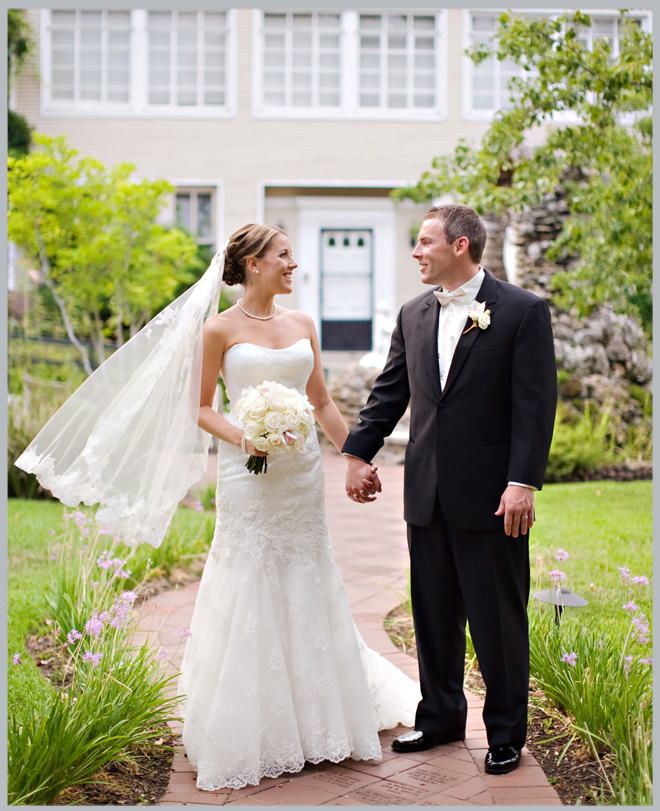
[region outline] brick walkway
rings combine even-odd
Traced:
[[[483,700],[466,690],[468,705],[467,735],[465,742],[437,747],[428,751],[403,757],[392,752],[389,744],[404,728],[381,732],[382,762],[346,760],[339,764],[308,765],[302,772],[262,780],[258,786],[207,792],[196,789],[194,773],[182,749],[175,754],[169,787],[160,805],[248,805],[259,806],[292,805],[425,805],[561,805],[559,797],[532,756],[524,749],[520,769],[500,777],[485,775],[483,765],[487,744],[481,715]],[[402,510],[402,465],[380,465],[383,492],[375,503],[359,505],[344,496],[344,461],[339,455],[324,455],[328,515],[333,544],[355,620],[366,643],[417,679],[416,661],[394,647],[383,629],[383,617],[402,601],[408,561]],[[189,625],[198,586],[198,581],[184,588],[161,594],[144,604],[140,636],[148,636],[172,651],[177,648],[176,628]],[[173,663],[180,665],[182,649],[180,644]]]

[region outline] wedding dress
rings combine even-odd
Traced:
[[[419,686],[363,642],[352,619],[343,582],[334,559],[325,512],[324,479],[318,439],[313,430],[303,451],[271,454],[266,472],[254,476],[245,469],[246,456],[239,447],[221,441],[218,455],[217,520],[214,536],[202,577],[181,668],[178,692],[184,696],[183,742],[190,761],[197,771],[197,787],[207,790],[258,784],[261,778],[299,771],[308,762],[381,759],[378,730],[399,725],[413,726],[416,707],[420,697]],[[303,393],[315,360],[308,338],[286,348],[272,349],[248,343],[235,344],[224,355],[223,374],[230,402],[234,407],[243,389],[271,379]],[[239,424],[232,406],[228,419]]]

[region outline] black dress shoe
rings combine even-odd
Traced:
[[[441,733],[435,734],[427,733],[417,730],[415,730],[397,738],[392,742],[391,746],[394,751],[402,753],[409,752],[416,752],[426,750],[442,744],[464,740],[465,736],[465,732],[453,733]]]
[[[489,748],[485,761],[485,769],[486,773],[491,774],[502,775],[511,772],[519,766],[521,758],[521,747],[513,745],[495,745]]]

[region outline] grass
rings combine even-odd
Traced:
[[[570,590],[590,601],[587,607],[572,610],[585,619],[594,613],[619,611],[619,603],[608,600],[601,608],[599,597],[603,588],[606,595],[618,586],[619,579],[618,566],[628,566],[632,575],[645,575],[650,578],[652,571],[652,481],[622,482],[605,481],[547,485],[536,495],[536,522],[530,534],[530,555],[532,591],[549,588],[548,567],[562,569],[568,576],[566,584]],[[566,549],[570,556],[565,564],[556,563],[548,550]],[[545,556],[544,571],[540,572],[534,563],[541,554]]]
[[[25,641],[29,634],[40,636],[50,633],[55,636],[55,627],[45,624],[46,609],[45,598],[58,571],[64,507],[57,501],[10,499],[8,505],[8,652],[10,660],[15,653],[20,654],[23,666],[8,667],[8,693],[12,707],[20,716],[25,710],[31,715],[35,708],[45,707],[50,698],[50,688],[27,653]],[[122,583],[123,588],[130,589],[141,579],[151,555],[151,575],[170,574],[178,566],[189,566],[193,560],[199,561],[201,554],[208,549],[213,523],[212,515],[179,508],[164,542],[159,549],[139,548],[131,560],[131,578]]]
[[[652,655],[651,644],[639,638],[633,619],[648,625],[648,637],[652,632],[652,586],[631,583],[634,576],[652,577],[652,485],[651,481],[621,482],[606,481],[546,485],[536,498],[537,521],[530,536],[531,592],[551,588],[551,571],[559,570],[567,575],[562,584],[588,601],[586,607],[566,609],[559,625],[555,624],[553,607],[529,598],[531,679],[543,692],[542,710],[551,716],[559,713],[571,719],[574,735],[588,742],[597,758],[607,751],[614,754],[617,769],[613,777],[605,780],[606,787],[594,800],[597,804],[652,805],[652,666],[645,661]],[[466,673],[474,659],[474,650],[468,633]],[[566,560],[556,560],[559,549],[569,553]],[[574,653],[574,664],[561,658]],[[557,743],[559,751],[568,743],[568,739]],[[637,608],[622,609],[632,600]],[[623,577],[618,567],[630,570]]]
[[[9,662],[19,653],[21,663],[9,665],[9,797],[11,804],[48,804],[64,789],[93,780],[96,772],[111,760],[130,758],[135,744],[152,742],[161,736],[164,722],[177,714],[178,699],[171,694],[173,676],[164,676],[155,651],[145,645],[138,648],[132,643],[136,617],[131,607],[146,578],[172,573],[178,567],[190,567],[209,546],[214,516],[185,509],[178,510],[166,539],[158,550],[142,547],[133,551],[98,534],[91,519],[91,511],[70,513],[57,502],[10,500],[8,515],[8,543]],[[26,650],[26,637],[31,634],[55,638],[56,681],[62,680],[61,691],[44,679]],[[85,622],[99,616],[99,629],[85,633]],[[74,628],[84,633],[79,642],[67,637],[67,633]],[[120,566],[101,567],[106,552]]]

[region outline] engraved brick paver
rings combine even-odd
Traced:
[[[293,805],[441,806],[450,805],[561,805],[559,797],[530,753],[524,749],[520,769],[501,777],[484,775],[483,762],[488,746],[482,720],[483,696],[467,691],[468,717],[466,740],[403,756],[390,750],[392,740],[406,730],[402,726],[379,733],[384,756],[381,761],[345,761],[340,764],[309,764],[300,772],[262,780],[259,785],[209,792],[196,789],[194,772],[180,744],[174,758],[170,785],[160,805],[246,805],[266,807]],[[339,455],[326,453],[323,458],[326,480],[326,497],[331,537],[355,622],[368,645],[389,659],[409,675],[417,679],[416,661],[398,650],[384,632],[382,622],[385,615],[403,601],[408,561],[405,524],[402,519],[403,465],[378,464],[384,491],[374,503],[360,505],[346,499],[344,486],[345,462]],[[162,663],[170,668],[180,666],[184,648],[176,634],[177,627],[188,627],[199,586],[199,580],[144,602],[140,627],[143,635],[167,648],[170,662]],[[215,458],[209,460],[208,482],[215,477]],[[172,731],[180,735],[181,725],[173,722]]]

